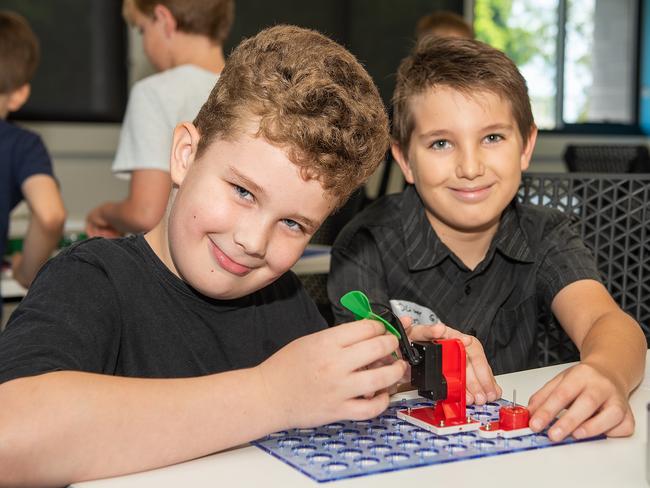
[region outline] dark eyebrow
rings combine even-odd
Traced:
[[[261,195],[265,195],[265,191],[260,186],[250,179],[241,173],[236,169],[232,166],[228,166],[229,171],[232,172],[236,179],[238,179],[240,183],[246,187],[246,190],[250,191],[254,194],[259,196]]]

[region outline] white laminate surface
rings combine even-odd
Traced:
[[[502,488],[522,486],[548,488],[584,486],[593,487],[646,487],[645,469],[647,417],[646,406],[650,400],[650,385],[646,381],[633,393],[631,401],[636,419],[636,431],[632,437],[602,440],[418,468],[332,482],[332,488],[364,487],[382,488],[459,487],[468,486],[485,488],[492,486]],[[318,484],[283,462],[255,447],[246,446],[192,461],[152,471],[117,478],[74,484],[74,488],[165,488],[190,486],[195,488],[223,486],[234,487],[314,487]],[[568,365],[561,365],[498,376],[498,380],[508,398],[512,396],[512,390],[516,388],[518,401],[523,404],[534,391]],[[650,376],[647,364],[646,378]]]

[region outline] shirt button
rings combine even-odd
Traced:
[[[466,295],[470,295],[471,291],[471,286],[470,284],[466,284],[464,291]]]

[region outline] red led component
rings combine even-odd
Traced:
[[[499,413],[499,428],[505,431],[527,428],[529,423],[530,414],[527,408],[520,406],[505,406],[500,408]]]

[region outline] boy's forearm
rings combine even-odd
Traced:
[[[0,386],[0,486],[60,486],[76,481],[106,477],[160,467],[198,457],[246,442],[285,427],[269,407],[260,393],[263,389],[258,371],[254,368],[196,378],[182,379],[135,379],[74,372],[56,372],[12,381]]]
[[[23,242],[22,257],[19,265],[14,271],[14,278],[25,287],[29,287],[41,266],[48,260],[59,243],[63,230],[65,218],[63,213],[61,218],[47,224],[42,223],[37,217],[33,216],[30,221],[28,229]]]
[[[630,316],[619,310],[606,313],[595,322],[583,341],[581,349],[581,361],[591,364],[607,375],[615,375],[627,395],[640,383],[644,373],[647,345],[645,337],[639,326]],[[616,334],[612,334],[612,330],[616,330]]]

